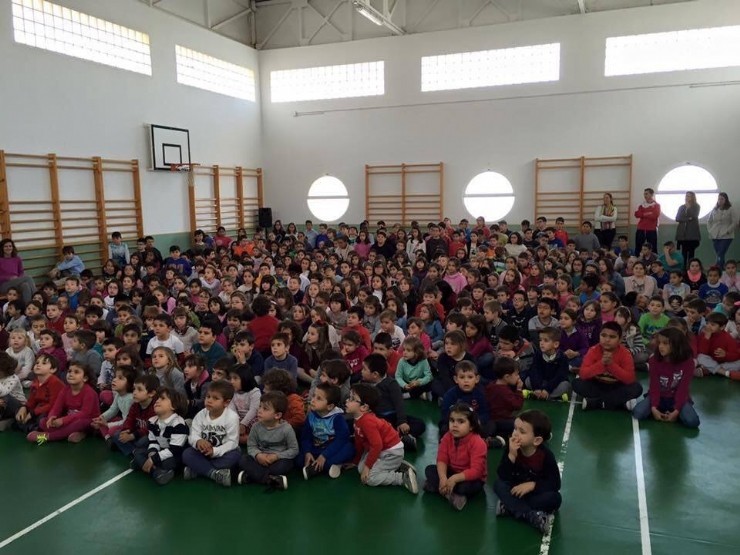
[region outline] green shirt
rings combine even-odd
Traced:
[[[656,332],[664,328],[669,322],[670,318],[664,313],[657,319],[654,319],[650,313],[646,313],[641,316],[638,324],[644,337],[649,340],[653,335]]]

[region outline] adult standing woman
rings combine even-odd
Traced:
[[[699,245],[701,236],[699,225],[699,218],[700,206],[696,200],[696,196],[694,192],[688,191],[685,196],[685,204],[679,207],[676,217],[676,221],[678,224],[676,232],[676,243],[682,254],[685,262],[695,257],[695,252]]]
[[[717,258],[717,264],[720,268],[724,268],[725,256],[733,239],[738,226],[738,220],[730,202],[727,193],[720,192],[718,196],[717,204],[710,213],[707,222],[707,227]]]
[[[7,293],[8,289],[12,287],[18,288],[21,293],[23,299],[26,304],[31,301],[36,288],[32,277],[25,275],[22,260],[18,254],[15,244],[11,239],[3,239],[0,243],[0,293]]]
[[[610,250],[616,233],[616,224],[618,216],[618,212],[616,207],[613,202],[613,198],[611,193],[605,193],[603,196],[603,203],[596,208],[594,217],[595,221],[599,223],[600,228],[597,233],[601,247]]]

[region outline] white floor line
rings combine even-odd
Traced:
[[[559,452],[557,464],[562,478],[569,439],[571,430],[576,402],[574,397],[570,403],[569,411],[563,435],[560,452]],[[550,547],[554,517],[543,536],[539,553],[541,555],[548,555]]]
[[[639,515],[642,551],[642,555],[652,555],[649,525],[649,520],[645,484],[642,453],[638,420],[633,417],[632,422],[636,469],[636,475],[638,494]]]
[[[60,508],[39,520],[22,530],[0,542],[0,549],[2,549],[30,532],[75,506],[98,493],[133,472],[133,469],[128,469],[95,488],[86,493]]]

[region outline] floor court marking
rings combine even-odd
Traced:
[[[0,542],[0,549],[4,548],[13,542],[68,510],[110,486],[133,472],[133,469],[128,469],[86,493],[60,508],[13,535]]]
[[[565,458],[567,450],[576,403],[574,395],[570,403],[569,412],[563,434],[563,437],[557,463],[561,478],[563,474]],[[543,536],[540,548],[539,555],[548,555],[550,547],[554,517]]]
[[[636,475],[638,494],[639,514],[642,550],[642,555],[652,555],[649,525],[649,520],[645,484],[642,452],[640,438],[639,421],[632,416],[632,423],[634,447],[635,455]]]

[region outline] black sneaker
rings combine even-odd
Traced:
[[[493,437],[487,437],[486,441],[489,448],[501,449],[506,446],[506,441],[503,437],[499,436],[495,436]]]
[[[151,474],[155,482],[159,485],[164,485],[168,483],[173,479],[175,474],[174,470],[168,470],[154,469]]]
[[[410,451],[417,451],[417,439],[413,436],[409,434],[404,434],[401,438],[405,450]]]
[[[540,533],[545,534],[552,522],[553,518],[551,514],[546,513],[542,511],[530,511],[526,516],[525,520],[528,523],[539,531]]]
[[[286,475],[271,475],[268,477],[269,485],[272,489],[284,490],[288,490],[288,483]]]
[[[303,467],[302,471],[304,479],[307,480],[321,473],[318,471],[314,465],[310,464]]]
[[[505,506],[499,499],[496,504],[495,513],[497,517],[511,516],[511,514],[508,509]]]
[[[240,471],[237,476],[237,483],[240,485],[244,485],[248,483],[249,481],[248,477],[245,471]]]

